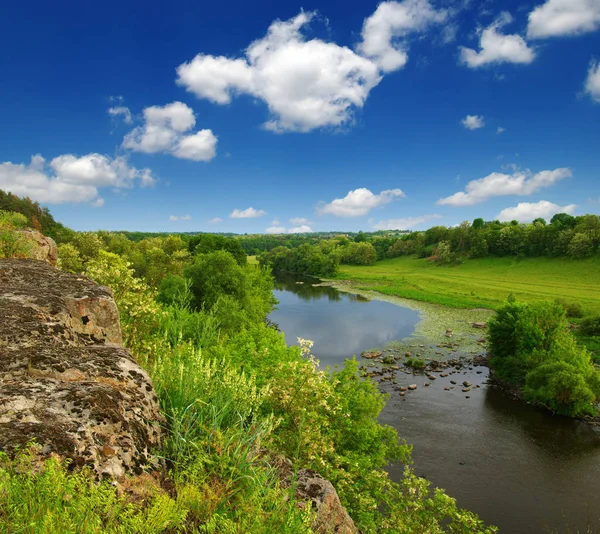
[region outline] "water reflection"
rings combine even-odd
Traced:
[[[277,273],[275,280],[275,289],[279,291],[287,291],[296,295],[303,300],[319,300],[325,298],[330,301],[340,301],[344,298],[353,302],[369,302],[369,299],[359,295],[349,294],[343,294],[331,287],[326,285],[320,285],[321,281],[317,278],[308,276],[301,276],[288,273]]]
[[[288,275],[280,275],[277,280],[275,294],[279,302],[277,308],[269,317],[285,335],[288,343],[294,343],[300,337],[313,340],[315,344],[313,352],[323,366],[343,363],[344,359],[360,354],[364,350],[380,346],[391,340],[401,339],[410,335],[419,319],[417,312],[385,302],[368,300],[356,295],[341,293],[328,286],[313,286],[318,280],[307,277],[300,278]]]

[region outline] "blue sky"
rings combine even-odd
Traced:
[[[478,217],[527,220],[561,211],[580,214],[600,211],[600,0],[537,0],[533,2],[456,0],[404,0],[400,2],[189,2],[108,2],[13,2],[3,7],[0,21],[0,188],[27,195],[50,207],[56,218],[76,229],[190,231],[277,232],[403,228],[421,229],[436,224],[452,225]]]

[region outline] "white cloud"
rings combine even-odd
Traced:
[[[373,60],[383,72],[389,72],[402,68],[408,60],[406,37],[412,33],[425,31],[430,25],[445,21],[448,15],[445,10],[436,11],[427,0],[405,0],[401,2],[390,1],[381,3],[373,14],[364,21],[362,32],[362,41],[358,46],[359,53]]]
[[[244,210],[234,209],[232,213],[230,214],[230,218],[256,218],[265,215],[267,211],[261,210],[257,210],[252,207],[250,207]]]
[[[313,231],[311,227],[307,225],[301,225],[299,226],[288,229],[288,233],[290,234],[303,233],[310,233]]]
[[[290,219],[291,224],[295,225],[299,225],[310,224],[310,222],[308,219],[300,217],[296,217]]]
[[[502,127],[498,127],[497,130],[497,134],[501,134],[505,132],[506,130],[506,128]]]
[[[475,115],[468,115],[460,122],[464,127],[471,130],[482,128],[485,126],[484,117]]]
[[[195,126],[196,120],[192,109],[182,102],[174,102],[164,106],[153,106],[143,109],[144,124],[134,129],[126,135],[123,141],[123,147],[139,152],[150,153],[168,153],[181,159],[187,159],[195,161],[208,161],[214,158],[216,153],[217,138],[210,129],[204,129],[194,133],[188,133]]]
[[[406,38],[409,33],[424,30],[430,22],[441,21],[445,15],[434,10],[426,0],[404,0],[404,2],[383,2],[371,18],[366,19],[363,31],[363,40],[354,51],[349,48],[315,38],[308,41],[301,31],[317,17],[315,12],[303,12],[286,21],[275,20],[269,27],[266,35],[250,44],[242,58],[231,58],[199,54],[177,68],[177,83],[196,95],[221,105],[230,103],[236,95],[247,94],[266,102],[271,116],[263,125],[266,129],[277,132],[293,131],[304,132],[326,127],[340,128],[351,124],[356,110],[362,108],[370,92],[381,80],[383,73],[401,68],[406,61],[406,43],[396,43],[398,38]]]
[[[169,218],[170,221],[187,221],[191,220],[191,216],[190,215],[186,215],[180,216],[171,215]]]
[[[371,209],[390,203],[396,198],[405,196],[403,192],[399,189],[387,190],[376,195],[366,188],[360,188],[349,192],[343,199],[336,199],[326,205],[322,203],[317,207],[317,211],[320,215],[329,214],[342,217],[354,217],[368,214]]]
[[[471,181],[466,185],[464,192],[458,192],[448,197],[441,199],[436,203],[440,205],[463,206],[474,205],[485,201],[492,197],[512,195],[530,195],[542,188],[551,186],[561,180],[573,176],[569,168],[557,168],[559,169],[542,171],[534,175],[529,171],[521,171],[515,170],[513,174],[493,173],[484,178]]]
[[[558,213],[567,213],[572,214],[578,206],[573,204],[565,206],[559,206],[551,202],[542,200],[536,203],[519,203],[517,206],[504,209],[497,215],[497,219],[504,222],[515,220],[525,222],[532,221],[537,218],[543,218],[548,219]]]
[[[217,217],[215,217],[208,222],[211,224],[218,224],[224,221],[222,220],[224,219]]]
[[[529,15],[527,34],[529,38],[544,38],[560,36],[570,36],[583,34],[595,31],[600,27],[600,0],[547,0],[544,4],[537,6]]]
[[[513,20],[512,16],[508,12],[503,12],[489,27],[481,31],[480,36],[480,51],[464,47],[460,47],[460,53],[461,61],[471,68],[476,68],[491,64],[507,63],[529,64],[535,59],[535,53],[521,36],[516,34],[507,35],[501,34],[498,30]]]
[[[585,91],[595,102],[600,103],[600,62],[592,61],[589,69],[588,74],[585,85]]]
[[[374,230],[406,230],[432,220],[440,219],[443,217],[438,214],[429,214],[429,215],[383,220],[373,225]]]
[[[127,158],[119,157],[112,159],[107,156],[93,153],[80,157],[68,154],[56,157],[48,165],[41,155],[32,156],[30,164],[14,164],[10,162],[0,163],[0,188],[20,196],[27,196],[39,202],[50,204],[90,202],[99,207],[104,203],[99,193],[99,188],[108,187],[115,189],[131,188],[137,180],[143,186],[153,185],[155,181],[150,169],[138,169],[128,165]]]
[[[116,106],[108,108],[108,112],[112,117],[116,117],[123,116],[123,122],[130,125],[133,121],[132,115],[128,107],[124,106]]]
[[[282,234],[286,233],[290,234],[305,233],[309,233],[313,232],[312,228],[307,225],[301,225],[297,227],[289,228],[282,226],[274,224],[265,230],[265,233],[270,234]]]
[[[281,226],[274,226],[267,228],[264,233],[271,234],[282,234],[286,232],[286,228]]]

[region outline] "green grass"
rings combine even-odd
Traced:
[[[530,302],[562,298],[574,302],[580,302],[586,313],[600,312],[600,257],[583,260],[574,260],[563,258],[490,258],[469,260],[458,266],[439,266],[426,260],[409,257],[401,257],[378,262],[373,266],[341,266],[338,278],[350,280],[359,288],[376,291],[388,295],[396,296],[458,308],[482,307],[496,309],[502,306],[511,292],[519,301]]]

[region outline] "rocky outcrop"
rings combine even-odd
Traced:
[[[358,534],[359,532],[353,521],[340,501],[339,497],[332,483],[314,471],[305,469],[294,470],[290,459],[279,457],[270,461],[277,468],[284,487],[294,487],[296,497],[304,506],[310,505],[315,513],[315,517],[312,527],[317,534]]]
[[[45,261],[51,265],[56,266],[58,262],[58,251],[56,243],[52,238],[48,237],[33,229],[19,230],[19,233],[23,236],[30,246],[30,250],[28,252],[28,256],[34,259]]]
[[[139,473],[145,466],[153,463],[151,451],[160,445],[162,420],[153,386],[146,372],[139,367],[128,350],[123,348],[117,307],[108,288],[99,286],[87,278],[59,271],[41,260],[0,260],[0,414],[0,449],[9,452],[35,439],[43,456],[53,453],[69,458],[78,466],[89,465],[100,476],[119,477],[129,472]]]

